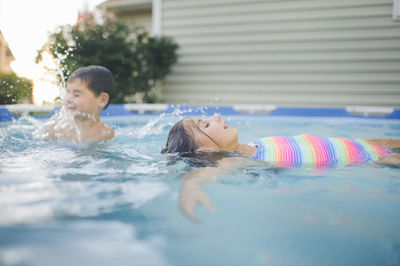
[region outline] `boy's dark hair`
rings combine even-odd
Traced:
[[[112,73],[106,68],[102,66],[93,65],[91,66],[83,67],[79,68],[72,73],[68,78],[67,82],[71,82],[77,80],[84,82],[89,89],[98,96],[103,92],[107,93],[109,96],[109,100],[107,104],[104,109],[108,107],[113,96],[115,91],[115,82]]]

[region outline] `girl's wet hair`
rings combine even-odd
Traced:
[[[162,149],[161,153],[178,153],[182,155],[186,154],[193,153],[199,148],[194,138],[185,127],[185,121],[188,119],[183,119],[177,123],[171,128],[169,132],[167,141],[164,148]]]
[[[187,163],[191,166],[197,167],[216,166],[218,161],[224,157],[232,156],[232,154],[221,151],[214,151],[210,152],[202,151],[197,151],[199,147],[194,138],[193,130],[197,130],[203,133],[209,138],[218,146],[218,145],[213,139],[200,129],[194,121],[190,117],[182,120],[177,123],[171,128],[169,132],[167,141],[164,148],[162,149],[161,153],[169,153],[173,154],[169,159],[171,164],[174,164],[183,159]]]
[[[167,142],[161,153],[177,153],[175,152],[184,153],[192,153],[196,152],[199,147],[195,140],[193,131],[196,130],[200,132],[206,136],[218,147],[220,147],[218,143],[211,137],[206,133],[202,130],[199,127],[194,121],[193,119],[189,118],[185,118],[174,125],[170,130],[168,137]]]

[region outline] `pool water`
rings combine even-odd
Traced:
[[[104,117],[103,120],[115,128],[116,136],[111,142],[96,144],[47,143],[41,138],[46,121],[27,117],[0,125],[0,265],[267,265],[400,265],[400,169],[379,167],[372,163],[332,169],[277,169],[263,164],[236,170],[227,175],[218,177],[218,181],[204,186],[204,190],[217,208],[217,212],[210,212],[200,206],[196,212],[202,223],[193,223],[179,211],[178,202],[182,176],[194,168],[183,161],[175,161],[159,153],[166,140],[169,128],[182,117],[172,115],[135,115],[123,117]],[[307,134],[364,138],[400,138],[400,121],[356,118],[243,116],[222,117],[231,125],[239,129],[241,144],[266,136]]]

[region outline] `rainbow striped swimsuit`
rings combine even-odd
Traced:
[[[282,167],[301,167],[324,168],[332,166],[342,166],[352,164],[360,164],[371,160],[374,161],[386,154],[390,154],[390,151],[378,146],[367,143],[361,139],[345,138],[333,138],[321,137],[305,134],[301,135],[286,137],[266,137],[249,144],[259,147],[253,158],[256,160],[266,161]]]

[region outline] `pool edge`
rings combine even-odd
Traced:
[[[151,104],[110,104],[109,107],[102,112],[101,116],[124,116],[135,115],[158,114],[164,113],[169,114],[200,115],[211,115],[218,112],[222,115],[250,115],[273,116],[290,116],[313,117],[349,117],[368,118],[391,119],[400,119],[400,109],[385,107],[359,106],[337,107],[282,107],[271,105],[236,105],[228,106],[218,105],[212,106],[191,105]],[[15,113],[19,113],[23,115],[29,115],[35,118],[48,118],[59,110],[60,106],[53,105],[42,106],[25,104],[19,105],[0,105],[0,122],[15,120],[19,118]],[[30,115],[36,112],[47,112],[47,114],[41,115]]]

